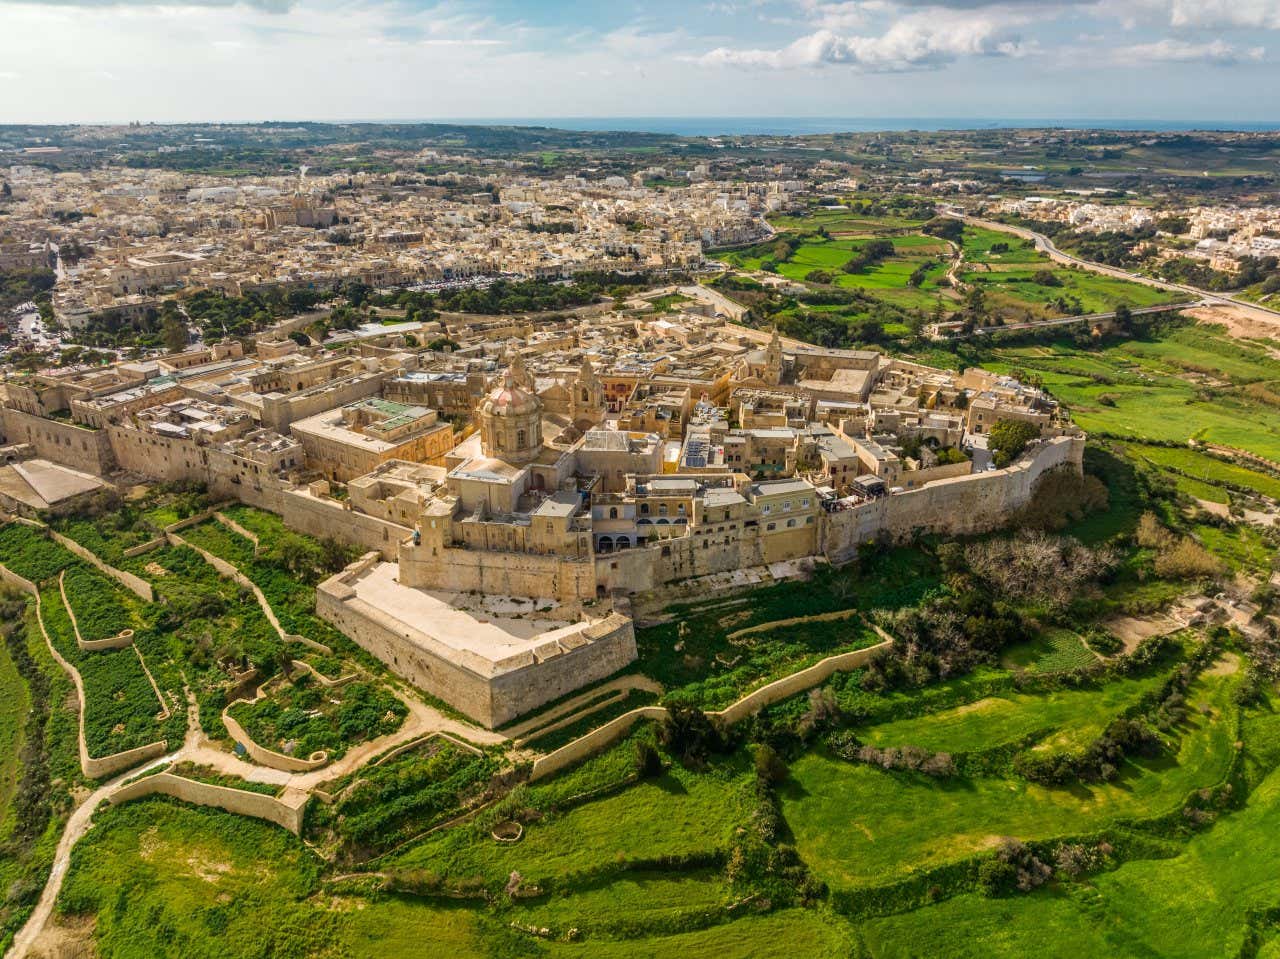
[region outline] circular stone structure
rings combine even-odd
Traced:
[[[505,821],[494,826],[490,834],[495,841],[503,843],[516,843],[523,837],[523,827],[520,823],[513,821]]]

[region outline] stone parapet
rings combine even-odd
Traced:
[[[286,788],[280,797],[192,780],[166,771],[162,771],[127,784],[115,791],[109,799],[114,806],[152,795],[164,795],[197,805],[213,807],[237,814],[262,819],[280,826],[296,835],[301,833],[308,795],[301,790]]]

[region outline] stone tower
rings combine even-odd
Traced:
[[[589,356],[584,356],[578,375],[571,387],[572,395],[570,409],[571,420],[576,425],[582,424],[597,425],[603,420],[605,411],[604,387],[596,375]]]
[[[766,361],[763,379],[771,386],[777,386],[782,382],[783,364],[782,346],[776,325],[766,350]]]

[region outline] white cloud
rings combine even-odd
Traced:
[[[1169,7],[1170,22],[1174,27],[1199,28],[1247,27],[1269,29],[1280,29],[1280,0],[1171,0]]]
[[[1238,48],[1221,40],[1199,43],[1194,43],[1176,39],[1163,39],[1157,42],[1120,47],[1113,52],[1113,56],[1118,62],[1132,61],[1184,63],[1189,62],[1206,62],[1219,65],[1231,65],[1243,62],[1257,62],[1263,59],[1265,52],[1263,47]]]
[[[937,67],[964,57],[1020,57],[1037,51],[1037,44],[1023,40],[1009,28],[1015,25],[1007,17],[998,22],[993,18],[936,11],[929,14],[914,14],[899,19],[879,36],[844,35],[828,29],[820,29],[778,49],[737,49],[722,47],[708,52],[697,60],[703,65],[785,69],[846,65],[868,71],[888,72]]]

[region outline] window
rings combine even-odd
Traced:
[[[609,519],[618,519],[618,511],[616,507],[611,507],[609,510]]]
[[[767,523],[766,531],[774,531],[776,528],[776,523]]]
[[[810,500],[807,498],[801,500],[801,508],[808,508],[810,505]]]
[[[650,507],[648,503],[642,503],[640,509],[641,515],[648,515],[650,512]]]
[[[793,518],[788,519],[786,524],[788,528],[792,528],[796,527],[796,520],[797,519]]]
[[[516,438],[517,436],[516,444],[518,448],[526,446],[526,431],[522,429],[517,431]]]
[[[661,503],[659,506],[659,516],[668,516],[668,505],[665,503]]]

